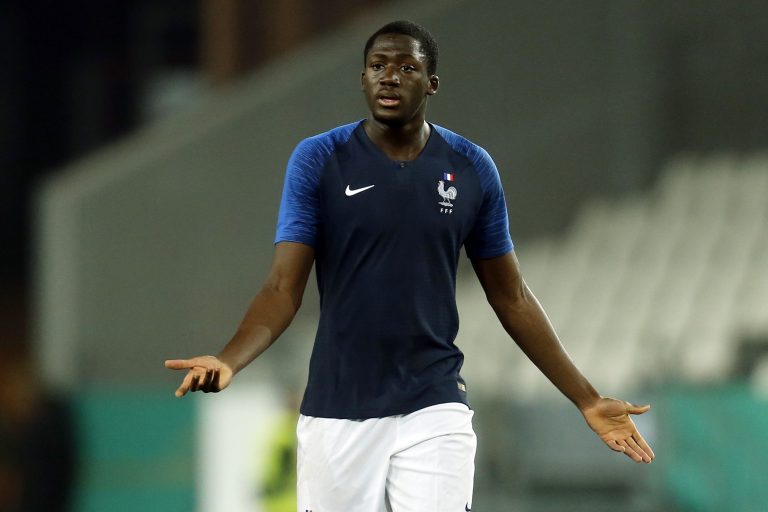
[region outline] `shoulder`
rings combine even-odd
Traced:
[[[308,137],[299,142],[293,152],[292,158],[296,158],[318,160],[324,160],[341,146],[347,143],[361,121],[351,123],[336,127],[332,129],[322,133]]]
[[[467,158],[472,164],[478,172],[484,172],[490,169],[496,170],[495,164],[489,154],[485,149],[466,138],[448,129],[438,125],[432,125],[437,132],[454,151]]]
[[[489,154],[485,149],[466,138],[452,131],[437,125],[432,125],[437,132],[456,153],[467,159],[478,178],[481,186],[484,191],[494,190],[500,186],[500,179],[499,172],[493,160]]]

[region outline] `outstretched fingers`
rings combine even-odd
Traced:
[[[190,390],[195,391],[199,377],[197,373],[193,370],[190,370],[184,378],[182,383],[176,391],[175,396],[180,398],[187,394]]]
[[[200,386],[200,390],[206,393],[212,392],[213,393],[220,391],[220,368],[209,369],[206,373],[204,383]]]
[[[649,463],[656,457],[650,446],[639,432],[635,429],[631,436],[627,440],[628,444],[642,457],[642,462]],[[651,406],[648,404],[640,406],[629,403],[627,405],[627,412],[632,415],[640,415],[650,410]]]
[[[191,359],[179,359],[165,360],[164,364],[166,368],[171,369],[178,370],[191,369],[196,366],[200,365],[199,358],[193,358]]]
[[[639,444],[634,437],[631,437],[626,440],[627,445],[639,456],[639,460],[633,457],[633,460],[636,460],[638,462],[650,463],[652,460],[652,456],[644,449]]]
[[[205,392],[207,392],[209,386],[212,379],[213,369],[207,368],[201,378],[198,386],[198,390]]]
[[[215,393],[220,391],[220,369],[216,368],[208,368],[196,366],[190,369],[175,393],[175,397],[182,397],[189,392],[201,391],[205,393],[213,392]]]
[[[621,440],[617,443],[624,448],[624,453],[635,462],[642,462],[642,457],[633,447],[627,440]]]
[[[655,457],[653,451],[637,429],[630,416],[645,413],[650,409],[650,405],[637,406],[626,401],[603,397],[596,404],[582,411],[590,427],[612,450],[623,453],[636,462],[650,463]]]
[[[201,391],[206,392],[216,392],[220,390],[220,364],[216,357],[210,356],[200,356],[189,359],[171,359],[164,362],[166,368],[174,370],[189,370],[175,393],[176,397],[181,397],[190,392]]]
[[[190,392],[201,391],[205,393],[217,393],[228,386],[234,373],[228,365],[214,356],[206,355],[185,359],[171,359],[164,362],[165,367],[174,370],[188,370],[175,394],[178,398]]]
[[[614,451],[623,453],[624,451],[625,453],[625,448],[620,445],[617,441],[613,440],[607,440],[609,441],[605,441],[609,448]]]
[[[643,459],[631,445],[627,441],[623,440],[618,441],[614,440],[610,440],[605,442],[611,450],[618,452],[623,453],[636,462],[641,462]]]
[[[650,463],[655,458],[655,454],[650,446],[639,432],[635,432],[632,438],[634,442],[636,442],[639,447],[648,457],[643,459],[646,463]]]
[[[655,455],[647,443],[637,431],[633,435],[623,439],[611,439],[605,441],[608,447],[615,451],[623,453],[636,462],[650,463],[655,457]]]
[[[205,393],[214,392],[219,392],[219,380],[220,370],[217,368],[208,368],[199,387],[199,390]]]

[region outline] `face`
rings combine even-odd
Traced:
[[[375,40],[366,58],[366,66],[361,76],[362,87],[370,112],[375,120],[388,125],[402,126],[412,122],[423,123],[425,114],[427,97],[436,93],[439,84],[437,75],[428,75],[426,59],[417,40],[409,36],[398,34],[383,34]]]

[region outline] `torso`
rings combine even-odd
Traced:
[[[438,403],[467,402],[465,385],[459,374],[464,357],[454,343],[458,328],[455,292],[456,271],[462,245],[470,238],[486,197],[478,170],[469,157],[450,145],[437,128],[433,130],[421,153],[413,161],[393,161],[368,138],[361,124],[340,128],[336,140],[323,140],[325,156],[313,182],[317,195],[313,199],[317,224],[314,241],[318,281],[321,297],[321,316],[310,366],[310,376],[301,412],[306,415],[345,418],[379,417],[406,413]],[[498,250],[506,252],[507,244],[501,243]]]

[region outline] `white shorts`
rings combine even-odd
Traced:
[[[471,509],[476,445],[476,437],[471,424],[473,413],[465,404],[449,403],[428,407],[406,415],[360,420],[329,419],[301,415],[298,424],[298,512],[463,512]]]

